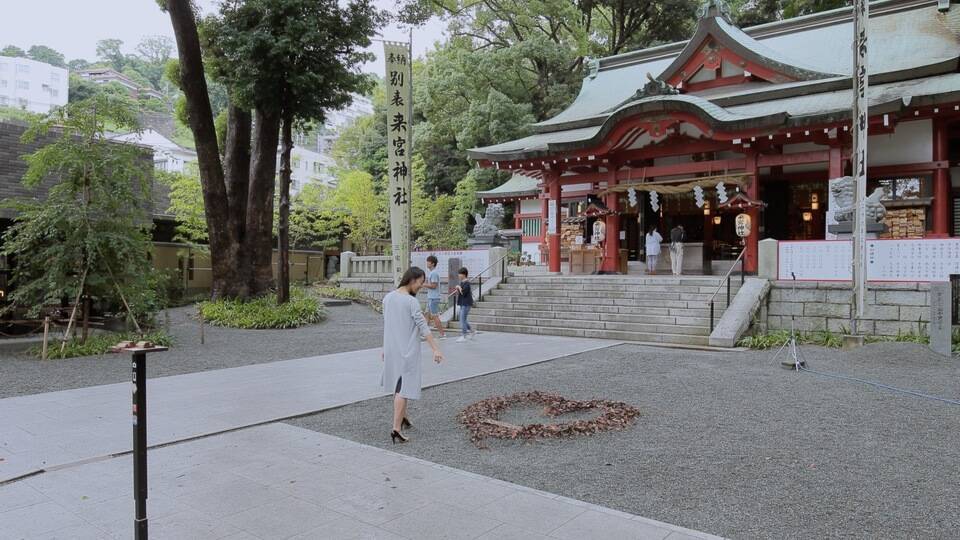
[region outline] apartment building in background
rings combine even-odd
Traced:
[[[11,107],[44,114],[67,103],[69,83],[68,70],[25,58],[0,56],[0,107]]]

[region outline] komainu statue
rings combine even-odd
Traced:
[[[503,204],[498,203],[487,205],[484,217],[477,213],[474,214],[476,222],[473,232],[473,236],[477,238],[482,238],[493,237],[499,232],[504,214]]]
[[[830,190],[836,207],[833,213],[834,217],[838,223],[853,222],[855,182],[851,176],[845,176],[837,181],[831,182]],[[866,225],[881,223],[886,213],[886,209],[880,202],[885,193],[884,188],[877,188],[866,198]]]

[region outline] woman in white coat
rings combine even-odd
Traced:
[[[411,267],[403,275],[397,289],[387,294],[383,301],[384,331],[382,386],[385,392],[394,393],[394,411],[391,438],[394,443],[409,441],[401,430],[413,427],[406,415],[408,399],[419,399],[421,391],[421,336],[425,337],[433,352],[433,360],[438,363],[445,359],[432,335],[416,295],[425,282],[425,272],[417,267]]]
[[[645,248],[647,267],[647,273],[651,275],[655,273],[657,263],[661,249],[662,236],[657,231],[656,225],[652,225],[645,237]]]

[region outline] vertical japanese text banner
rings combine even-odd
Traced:
[[[387,143],[390,215],[390,227],[392,247],[394,281],[398,283],[401,276],[410,265],[410,249],[412,173],[411,158],[412,126],[411,122],[412,100],[412,70],[409,43],[384,42],[386,71],[387,117]]]
[[[854,67],[855,81],[853,107],[854,134],[853,143],[853,168],[856,191],[855,199],[856,203],[854,224],[853,269],[855,300],[854,310],[857,317],[862,317],[865,305],[864,298],[866,293],[865,256],[866,238],[865,207],[867,176],[867,157],[869,117],[868,108],[868,77],[867,73],[868,61],[867,56],[869,17],[868,0],[856,0],[854,8]]]

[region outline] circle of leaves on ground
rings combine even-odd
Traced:
[[[484,439],[490,437],[505,439],[530,440],[537,438],[557,438],[576,435],[591,435],[597,432],[627,429],[640,414],[640,410],[625,403],[599,399],[585,401],[571,400],[558,395],[535,391],[502,396],[491,397],[472,404],[458,414],[457,420],[469,430],[471,441],[479,448],[485,448]],[[596,417],[586,420],[577,420],[569,422],[544,424],[540,423],[514,426],[499,421],[500,416],[506,409],[519,404],[543,405],[543,414],[548,417],[555,418],[568,413],[599,408],[603,412]]]

